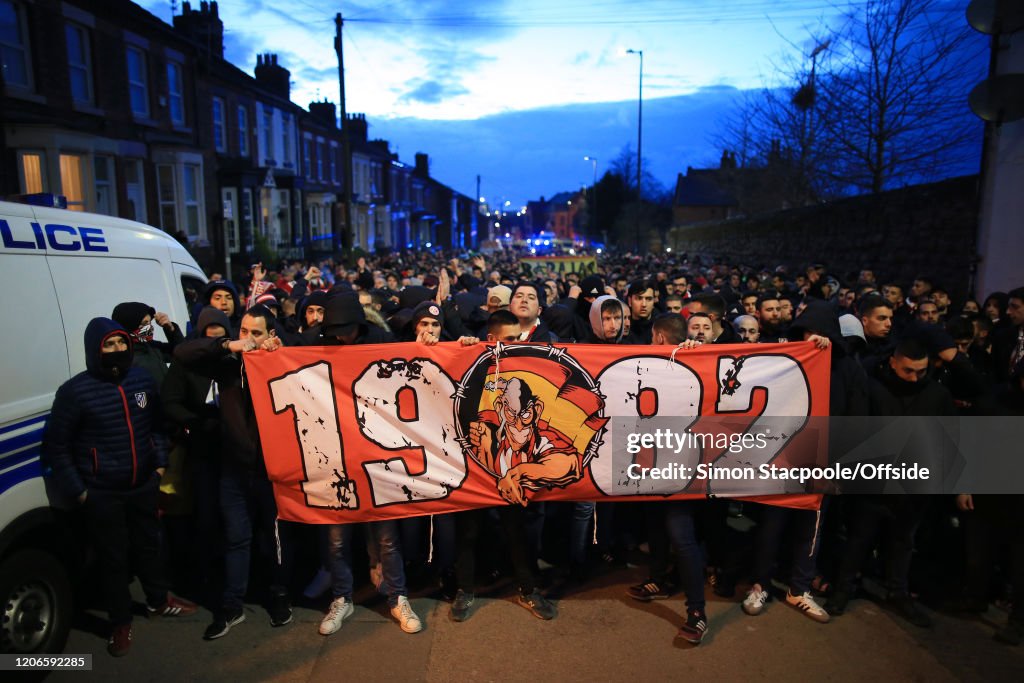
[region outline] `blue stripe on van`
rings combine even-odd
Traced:
[[[41,457],[41,444],[36,444],[35,446],[13,455],[0,458],[0,470],[4,470],[33,459]]]
[[[20,450],[32,445],[37,445],[41,443],[43,434],[43,426],[36,429],[6,440],[0,440],[0,459],[4,458],[9,454]],[[0,464],[0,469],[4,466]]]
[[[42,476],[42,469],[40,461],[37,458],[0,475],[0,495],[19,484],[34,478]]]
[[[13,423],[7,426],[0,428],[0,435],[4,434],[33,425],[38,422],[38,428],[41,429],[45,426],[46,419],[49,417],[49,413]]]

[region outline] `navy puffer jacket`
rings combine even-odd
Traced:
[[[75,497],[92,488],[112,490],[134,488],[148,482],[157,468],[167,466],[166,440],[155,431],[161,423],[159,394],[151,374],[142,368],[132,366],[122,377],[114,377],[102,367],[101,348],[104,341],[115,333],[127,334],[121,326],[108,318],[94,318],[85,330],[86,370],[68,380],[57,390],[44,441],[44,456],[52,470],[56,484],[67,495]]]

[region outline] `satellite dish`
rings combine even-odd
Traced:
[[[972,27],[982,33],[990,35],[1014,33],[1024,27],[1024,3],[1019,0],[972,0],[966,11],[967,21]]]
[[[973,88],[968,97],[969,106],[975,114],[984,120],[999,123],[1013,121],[1024,118],[1024,74],[1003,74],[984,80]]]

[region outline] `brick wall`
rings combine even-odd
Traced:
[[[840,277],[863,268],[873,268],[879,281],[893,279],[907,287],[917,274],[927,274],[949,289],[952,297],[960,302],[967,296],[976,249],[978,176],[969,176],[891,191],[875,197],[853,197],[814,207],[807,207],[748,218],[676,227],[670,231],[668,243],[676,251],[701,256],[704,263],[717,262],[772,268],[783,263],[793,271],[814,261],[826,264],[830,272]]]

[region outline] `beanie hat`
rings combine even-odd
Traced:
[[[591,275],[586,277],[580,282],[581,291],[581,296],[586,297],[595,296],[600,296],[604,294],[604,281],[599,275]]]
[[[113,310],[111,318],[129,332],[133,331],[140,327],[141,321],[148,315],[152,317],[156,314],[155,309],[146,304],[138,302],[125,302],[117,305]]]
[[[417,305],[413,312],[412,321],[412,325],[414,330],[419,321],[425,318],[431,318],[436,320],[443,328],[444,324],[444,314],[442,309],[436,302],[430,301],[425,301]]]

